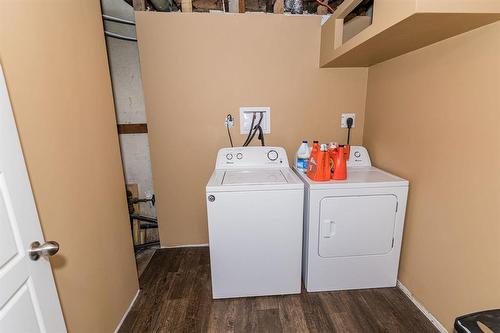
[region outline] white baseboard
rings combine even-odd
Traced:
[[[184,245],[166,246],[161,246],[161,248],[179,248],[196,247],[208,247],[209,245],[208,243],[204,243],[202,244],[194,244]]]
[[[418,302],[411,292],[398,280],[397,282],[397,286],[412,302],[430,321],[438,330],[439,332],[444,333],[448,333],[447,329],[425,308],[422,304]]]
[[[119,330],[125,319],[129,313],[134,304],[138,297],[140,292],[140,289],[139,289],[134,297],[131,302],[117,326],[114,332],[115,333],[117,333]]]

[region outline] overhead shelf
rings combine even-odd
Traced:
[[[374,0],[374,4],[372,22],[361,24],[353,19],[344,25],[344,19],[362,0],[346,0],[335,12],[329,20],[322,26],[320,63],[320,67],[367,67],[451,37],[500,20],[500,0]],[[356,35],[356,29],[361,30]]]

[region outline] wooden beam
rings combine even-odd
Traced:
[[[133,9],[136,11],[145,11],[146,9],[146,0],[133,0]]]
[[[148,133],[148,131],[147,124],[143,123],[141,124],[118,124],[118,133],[121,134],[135,134]]]
[[[284,0],[275,0],[273,7],[273,12],[276,14],[283,14],[284,12]]]
[[[192,3],[193,8],[199,11],[208,11],[212,9],[214,10],[219,9],[220,9],[220,7],[217,0],[193,0]]]
[[[191,12],[193,11],[193,7],[192,0],[181,0],[181,11],[184,12]]]
[[[241,13],[245,13],[246,11],[246,5],[245,0],[239,0],[239,12]]]

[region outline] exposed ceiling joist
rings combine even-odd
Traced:
[[[154,11],[178,11],[181,7],[181,0],[124,0],[137,11],[153,10]],[[239,13],[250,12],[274,12],[273,6],[276,0],[234,0],[239,2]],[[197,12],[207,12],[211,10],[220,10],[223,8],[222,1],[226,1],[226,9],[228,4],[228,0],[192,0],[192,11]],[[358,6],[354,10],[346,19],[347,22],[352,18],[359,15],[366,15],[366,11],[373,5],[373,0],[362,0]],[[318,6],[322,7],[317,0],[302,0],[304,10],[310,13],[323,14],[327,12],[318,10]],[[320,0],[321,3],[326,4],[335,9],[345,0]]]
[[[146,9],[146,0],[132,0],[132,4],[135,11],[145,11]]]

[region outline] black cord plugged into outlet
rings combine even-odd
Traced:
[[[225,123],[227,130],[228,135],[230,142],[232,148],[233,146],[234,148],[231,134],[230,129],[233,125],[233,118],[231,114],[228,114],[226,117]]]
[[[348,146],[350,143],[350,134],[351,130],[354,120],[354,119],[350,117],[348,118],[347,118],[346,122],[348,130],[347,143]]]

